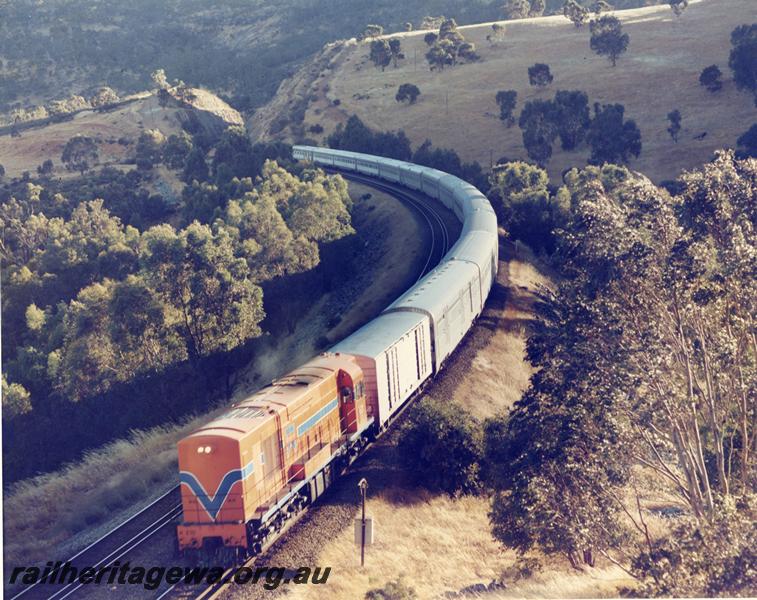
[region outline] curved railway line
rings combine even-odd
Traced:
[[[101,567],[113,565],[117,561],[124,563],[124,559],[167,527],[174,527],[181,513],[180,486],[177,485],[65,561],[75,567]],[[338,169],[326,168],[328,172],[341,174],[345,179],[371,187],[394,197],[419,214],[429,232],[429,251],[416,281],[420,280],[438,264],[450,248],[452,240],[444,213],[448,210],[432,199],[420,193],[367,176],[353,173],[347,173]],[[9,600],[60,600],[79,597],[86,586],[75,581],[68,584],[55,585],[37,583],[8,594]],[[160,599],[179,597],[184,598],[193,597],[199,600],[211,600],[219,596],[227,586],[223,578],[219,582],[200,590],[198,585],[190,589],[178,583],[148,594]],[[297,518],[290,521],[263,549],[268,548],[283,538],[287,531],[308,510],[304,510]],[[254,564],[256,556],[226,571],[225,575],[233,574],[233,569]],[[408,401],[402,411],[408,406]]]

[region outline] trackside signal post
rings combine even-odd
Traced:
[[[362,478],[358,484],[361,497],[361,518],[355,520],[355,543],[360,545],[361,561],[361,566],[364,566],[365,558],[365,546],[373,543],[374,522],[372,518],[366,516],[366,498],[368,483],[366,479]]]

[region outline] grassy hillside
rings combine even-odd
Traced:
[[[642,133],[642,154],[629,165],[657,181],[674,178],[680,170],[694,167],[708,160],[714,149],[735,145],[736,138],[747,129],[756,116],[751,95],[736,90],[728,64],[731,31],[738,25],[754,20],[754,3],[750,0],[733,0],[726,11],[721,3],[705,1],[695,2],[677,19],[667,5],[616,12],[630,38],[630,46],[615,68],[590,50],[588,25],[578,30],[562,15],[504,22],[504,41],[491,45],[485,40],[492,26],[485,24],[459,28],[466,39],[475,42],[482,60],[431,73],[424,57],[427,48],[421,31],[402,35],[402,49],[407,58],[396,68],[376,69],[368,59],[369,44],[346,43],[319,77],[314,75],[307,91],[293,90],[310,98],[305,118],[305,131],[315,123],[325,127],[323,136],[307,135],[321,140],[354,112],[369,126],[380,129],[404,129],[415,147],[428,138],[437,146],[453,147],[465,160],[476,160],[486,167],[501,157],[517,159],[526,157],[519,126],[508,128],[499,120],[496,91],[514,89],[518,94],[516,117],[527,100],[552,98],[557,90],[584,90],[591,103],[622,103],[626,109],[626,118],[635,119]],[[253,133],[266,137],[273,135],[271,125],[292,100],[290,87],[282,87],[281,95],[253,118]],[[562,152],[557,141],[548,168],[553,179],[570,166],[585,164],[589,151]],[[697,82],[702,68],[717,63],[724,74],[724,89],[712,95]],[[543,89],[529,85],[527,68],[537,62],[548,63],[555,80]],[[422,90],[416,105],[399,105],[394,99],[399,84],[412,82]],[[675,144],[667,132],[667,113],[679,108],[683,118],[679,142]]]
[[[292,73],[301,62],[327,42],[356,35],[369,23],[378,23],[388,31],[403,31],[405,21],[418,25],[425,15],[451,15],[464,24],[502,17],[500,0],[421,0],[403,4],[389,0],[218,0],[209,3],[203,0],[136,0],[126,3],[109,0],[18,0],[0,3],[0,112],[7,112],[12,105],[43,104],[47,101],[89,91],[93,86],[110,85],[122,95],[145,89],[152,71],[163,67],[170,76],[225,94],[239,110],[252,109],[266,102],[275,92],[280,82]],[[616,7],[653,3],[657,0],[616,0]],[[546,0],[547,14],[560,10],[563,0]]]

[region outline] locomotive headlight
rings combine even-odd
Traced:
[[[210,454],[212,450],[211,446],[205,446],[204,451],[206,454]]]
[[[197,449],[197,453],[200,454],[204,453],[204,447],[198,447]]]

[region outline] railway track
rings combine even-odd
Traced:
[[[370,177],[341,171],[337,169],[327,168],[327,172],[338,173],[348,180],[363,184],[386,193],[396,198],[416,211],[427,225],[430,238],[429,253],[416,281],[420,280],[437,265],[452,245],[450,232],[438,203],[422,194],[408,191],[404,188],[376,180]],[[233,584],[231,580],[236,570],[245,567],[253,567],[261,557],[265,556],[266,552],[277,543],[284,540],[287,532],[309,511],[307,506],[297,517],[289,520],[280,533],[266,543],[261,553],[227,569],[218,582],[208,586],[198,592],[196,586],[191,587],[181,583],[174,584],[158,593],[154,600],[175,600],[189,598],[196,600],[216,600]],[[399,420],[416,397],[422,393],[424,388],[422,386],[413,397],[395,415],[392,422]],[[364,455],[375,443],[375,441],[367,445],[360,456]],[[376,439],[380,439],[386,431],[385,429]]]
[[[69,563],[76,568],[109,566],[129,555],[135,549],[151,538],[160,531],[174,523],[174,519],[181,514],[181,506],[178,485],[118,525],[62,563]],[[48,584],[38,583],[25,587],[13,595],[9,595],[10,600],[62,600],[73,597],[84,585],[76,581],[66,584]],[[57,568],[53,573],[59,573]]]
[[[176,520],[181,514],[181,505],[179,489],[177,485],[62,563],[80,569],[84,567],[108,567],[119,561],[122,565],[126,557],[161,531],[176,524]],[[438,204],[434,200],[401,187],[382,182],[367,176],[342,172],[336,169],[327,169],[332,172],[337,172],[346,178],[384,192],[398,199],[418,213],[427,226],[430,240],[428,254],[417,280],[419,280],[435,267],[450,247],[450,232]],[[80,597],[84,592],[85,585],[75,581],[67,584],[49,584],[37,583],[8,594],[9,600],[61,600]],[[198,592],[196,586],[192,590],[177,583],[165,589],[146,593],[160,600],[177,597],[201,600],[215,600],[228,586],[228,577],[239,567],[253,565],[257,558],[253,557],[241,565],[237,565],[227,570],[219,582]],[[264,552],[283,538],[288,529],[297,522],[298,518],[287,523],[280,533],[263,548]],[[58,573],[57,569],[50,574]]]
[[[438,264],[451,246],[451,238],[449,229],[442,214],[442,209],[439,202],[419,193],[410,191],[402,186],[394,185],[366,176],[331,168],[325,168],[330,172],[339,174],[349,181],[354,181],[384,192],[398,199],[418,213],[426,224],[430,234],[430,244],[428,256],[416,281],[421,279]]]

